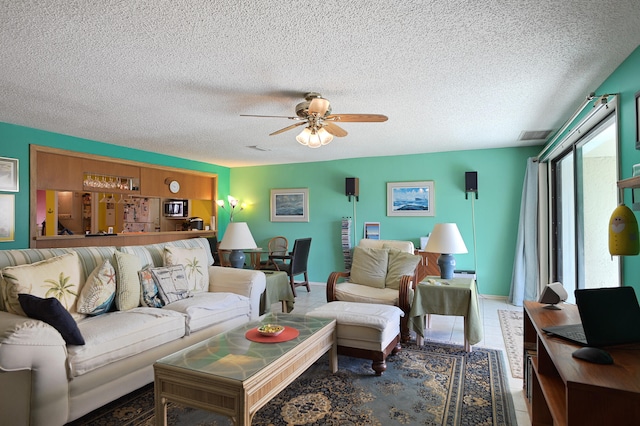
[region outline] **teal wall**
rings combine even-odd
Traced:
[[[363,222],[381,222],[381,239],[411,240],[418,248],[419,237],[430,233],[436,222],[457,222],[469,254],[456,255],[457,269],[476,269],[481,294],[508,295],[510,285],[523,181],[527,158],[536,155],[542,147],[538,147],[477,150],[401,156],[361,158],[335,161],[239,168],[231,169],[231,194],[248,204],[247,208],[234,216],[235,221],[247,221],[258,245],[265,248],[271,236],[284,235],[289,239],[291,249],[295,238],[312,237],[309,271],[311,281],[325,282],[332,271],[344,269],[341,247],[341,221],[343,217],[354,217],[354,202],[357,239],[363,238]],[[435,217],[386,217],[387,182],[420,181],[432,179],[435,183]],[[270,192],[271,188],[309,188],[310,221],[306,223],[292,223],[270,222]],[[479,199],[465,199],[464,183],[465,171],[478,171]],[[359,202],[351,201],[344,195],[345,177],[358,177],[360,186]],[[473,227],[474,211],[477,249],[474,250]],[[228,215],[221,213],[220,220],[228,220]],[[477,253],[477,266],[473,261]]]
[[[13,242],[0,242],[0,249],[24,248],[29,247],[29,152],[31,144],[50,147],[141,162],[151,164],[218,174],[218,184],[221,192],[228,192],[230,175],[230,168],[168,156],[146,151],[138,150],[40,130],[4,123],[0,123],[0,157],[18,158],[19,162],[19,192],[15,194],[15,238]]]
[[[636,126],[640,124],[636,113],[635,96],[640,90],[640,45],[605,81],[597,90],[597,93],[619,93],[620,117],[619,129],[620,143],[619,147],[620,159],[620,179],[632,177],[632,165],[640,163],[640,150],[635,149],[636,135]],[[633,286],[638,297],[640,297],[640,256],[624,256],[623,261],[623,284]],[[629,207],[632,202],[632,190],[624,190],[624,201]],[[635,212],[637,220],[639,212]],[[608,226],[608,223],[602,225]]]

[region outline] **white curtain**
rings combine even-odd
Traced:
[[[533,158],[527,159],[527,165],[523,187],[523,193],[521,202],[520,215],[511,286],[508,301],[514,305],[521,306],[524,300],[537,300],[539,267],[538,254],[538,182],[538,162]]]

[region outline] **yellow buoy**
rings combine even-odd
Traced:
[[[638,233],[638,224],[634,213],[626,205],[621,204],[612,213],[609,224],[609,250],[611,255],[637,255],[640,251],[640,243]]]

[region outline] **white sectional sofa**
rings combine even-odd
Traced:
[[[153,381],[153,363],[160,358],[258,317],[260,297],[265,289],[265,276],[262,272],[212,266],[213,260],[207,240],[202,237],[159,244],[123,247],[90,247],[63,249],[33,249],[0,251],[0,402],[1,417],[14,425],[62,425]],[[18,293],[38,294],[38,289],[27,282],[34,268],[47,267],[59,260],[79,263],[79,276],[76,291],[78,297],[67,309],[84,341],[83,345],[67,344],[58,330],[47,323],[19,312],[23,302],[16,303]],[[122,264],[122,257],[134,262],[133,269],[163,271],[171,251],[197,253],[200,260],[189,261],[183,267],[205,281],[202,289],[194,288],[172,303],[149,306],[149,294],[138,280],[138,293],[132,284],[131,265]],[[115,264],[115,305],[102,314],[86,315],[78,312],[82,295],[85,304],[100,297],[88,293],[89,283],[96,283],[96,272],[110,262]],[[50,300],[40,293],[41,298],[28,296],[38,301]],[[74,284],[65,274],[64,284]],[[24,281],[16,285],[17,275]],[[124,291],[125,284],[131,290]],[[65,267],[65,271],[75,268]]]

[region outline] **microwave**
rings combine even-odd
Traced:
[[[188,200],[168,200],[164,202],[164,216],[172,218],[184,218],[188,217]]]

